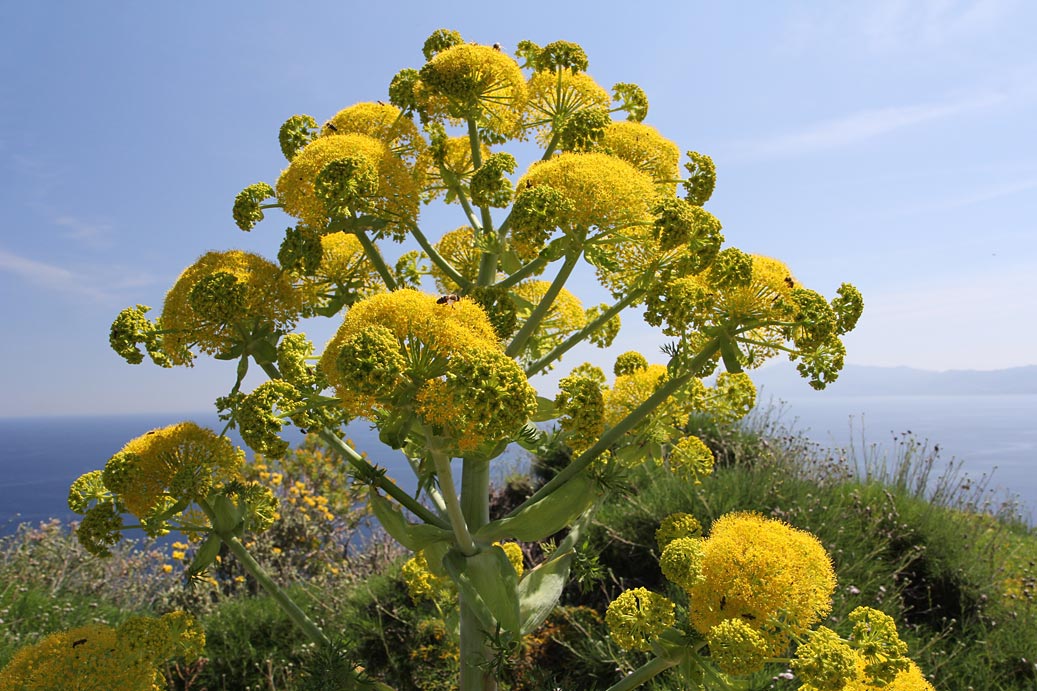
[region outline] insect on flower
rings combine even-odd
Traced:
[[[72,648],[76,648],[78,646],[86,643],[88,639],[84,638],[73,641],[72,646]]]
[[[459,301],[460,297],[456,294],[447,294],[437,298],[436,303],[440,305],[451,305]]]

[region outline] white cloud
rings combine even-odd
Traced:
[[[867,109],[830,120],[815,123],[800,131],[777,135],[759,140],[742,142],[738,149],[743,158],[764,158],[797,155],[845,147],[904,128],[954,116],[964,112],[993,105],[1004,99],[1003,95],[990,93],[939,103]]]
[[[55,292],[106,304],[118,303],[126,300],[118,294],[127,289],[153,284],[155,280],[153,276],[141,273],[129,274],[117,267],[95,267],[82,271],[74,271],[57,265],[41,262],[0,249],[0,271],[11,274],[34,286]]]

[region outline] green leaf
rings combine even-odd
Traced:
[[[523,448],[529,451],[536,452],[540,447],[546,434],[530,422],[527,422],[519,432],[514,440],[517,443]]]
[[[545,397],[537,396],[537,409],[531,419],[534,422],[543,422],[557,418],[554,401]]]
[[[512,516],[505,517],[488,523],[478,530],[475,536],[479,541],[492,541],[508,538],[529,542],[541,540],[567,527],[600,497],[601,492],[595,482],[587,474],[581,473],[571,478],[564,484],[550,494]]]
[[[215,560],[219,553],[222,542],[219,536],[214,533],[210,533],[195,553],[187,572],[189,577],[194,577],[204,572]]]
[[[454,581],[466,604],[471,607],[485,630],[493,632],[499,625],[501,632],[516,640],[519,634],[519,603],[517,594],[518,580],[514,569],[503,550],[495,547],[486,547],[476,554],[467,557],[455,549],[449,551],[443,561],[445,567]]]
[[[557,604],[560,598],[568,577],[574,555],[574,551],[570,550],[565,553],[547,560],[525,574],[518,585],[518,592],[521,626],[519,635],[526,635],[540,626]]]
[[[276,362],[277,358],[277,353],[276,346],[270,342],[265,340],[257,340],[249,343],[249,351],[255,359],[257,363],[262,364]]]
[[[628,467],[639,464],[645,460],[648,454],[646,447],[640,444],[630,444],[615,451],[615,456],[616,460],[621,466]]]
[[[437,527],[421,523],[411,523],[407,521],[400,509],[391,502],[375,492],[370,492],[369,500],[373,513],[385,531],[402,545],[415,552],[428,548],[432,543],[452,540],[453,536],[450,532]]]
[[[214,514],[213,527],[216,532],[225,535],[232,535],[243,519],[242,511],[230,498],[222,494],[217,494],[213,500],[212,507]]]

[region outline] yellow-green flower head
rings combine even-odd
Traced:
[[[581,329],[586,325],[586,314],[580,301],[573,293],[564,288],[558,294],[543,319],[538,330],[538,335],[550,337],[562,337]],[[513,295],[517,298],[519,319],[523,321],[536,306],[540,304],[551,284],[547,281],[537,280],[527,280],[513,287]]]
[[[343,232],[336,232],[320,236],[320,262],[311,275],[304,275],[301,279],[300,290],[306,305],[316,309],[340,302],[347,305],[384,289],[377,271],[368,258],[359,239],[355,235]]]
[[[142,519],[148,517],[166,498],[197,500],[206,496],[213,487],[238,477],[244,462],[244,453],[233,446],[229,440],[191,422],[184,422],[153,430],[128,442],[106,465],[103,476],[105,484],[121,501],[128,511]]]
[[[371,213],[388,221],[384,231],[398,241],[405,236],[408,226],[417,220],[419,201],[419,187],[403,159],[393,153],[384,141],[365,134],[343,134],[319,137],[300,151],[281,174],[276,185],[278,197],[287,213],[317,228],[325,228],[330,215],[325,201],[317,195],[315,187],[318,177],[326,166],[341,159],[366,162],[367,169],[374,172],[377,187],[365,201]]]
[[[627,120],[635,122],[642,122],[647,115],[649,103],[646,94],[638,85],[631,83],[618,83],[613,86],[613,99],[621,103],[619,109],[627,112]]]
[[[599,382],[587,377],[570,375],[559,382],[559,392],[555,399],[556,411],[560,414],[559,425],[566,434],[565,440],[574,454],[580,454],[597,442],[604,430],[604,400]]]
[[[476,172],[470,142],[467,136],[445,137],[441,139],[434,139],[432,144],[419,163],[424,171],[428,182],[424,194],[431,199],[446,191],[445,202],[450,203],[457,201],[456,192],[449,187],[448,179],[444,179],[444,170],[446,177],[454,177],[462,192],[468,190],[468,182]],[[488,147],[481,143],[480,157],[485,160],[491,155]]]
[[[266,325],[275,330],[290,330],[301,309],[301,299],[288,277],[274,264],[257,255],[237,250],[220,252],[209,252],[185,269],[166,296],[161,319],[162,328],[167,332],[163,335],[162,348],[173,364],[189,365],[193,357],[190,348],[211,354],[226,352],[242,339],[242,330],[248,330],[258,325]]]
[[[646,400],[666,381],[667,369],[665,365],[653,364],[644,369],[635,371],[629,374],[617,376],[613,385],[605,394],[605,422],[607,427],[615,426]],[[652,415],[651,419],[660,419],[672,422],[681,417],[682,409],[675,398],[671,396],[658,406]]]
[[[886,682],[870,683],[864,669],[865,663],[860,656],[856,655],[856,668],[844,685],[828,687],[805,683],[800,687],[800,691],[829,691],[834,688],[840,691],[936,691],[931,683],[926,679],[917,665],[912,660],[905,660],[905,668],[899,671]]]
[[[520,545],[515,542],[494,542],[493,546],[499,548],[504,552],[515,571],[518,578],[522,577],[524,570],[524,556]]]
[[[172,363],[168,355],[162,351],[162,339],[160,321],[153,323],[145,316],[151,307],[139,304],[134,308],[126,308],[118,314],[111,327],[109,337],[110,346],[130,364],[138,364],[143,361],[143,354],[137,345],[143,345],[152,361],[161,367],[171,367]]]
[[[234,418],[243,440],[254,451],[273,458],[283,458],[289,448],[289,443],[278,435],[287,420],[273,411],[278,410],[285,412],[295,410],[303,405],[303,398],[297,388],[287,381],[278,379],[265,382],[240,400],[235,411]]]
[[[664,137],[652,126],[632,121],[618,121],[611,124],[605,129],[600,146],[613,155],[630,163],[655,181],[659,192],[674,194],[679,171],[680,149],[675,143]]]
[[[435,434],[447,437],[456,442],[457,455],[464,455],[486,442],[496,442],[507,438],[521,428],[537,408],[536,392],[530,385],[522,368],[496,345],[473,343],[471,347],[459,351],[453,355],[445,378],[428,381],[415,398],[418,413]]]
[[[511,181],[506,177],[504,173],[514,173],[517,165],[516,159],[509,153],[495,153],[484,159],[482,164],[473,174],[470,184],[470,194],[472,202],[477,205],[499,208],[507,207],[511,203],[513,189]]]
[[[261,182],[251,185],[243,190],[236,196],[232,211],[233,218],[240,229],[244,231],[250,231],[259,221],[263,220],[264,215],[260,205],[264,200],[275,196],[275,192],[269,184]]]
[[[685,201],[674,197],[660,199],[653,208],[654,219],[654,231],[662,249],[669,250],[686,245],[681,268],[687,273],[699,273],[710,265],[719,253],[723,238],[720,221],[701,207],[692,205]]]
[[[470,226],[462,226],[443,235],[435,246],[440,255],[445,259],[468,281],[474,282],[478,275],[481,256],[481,251],[476,241],[475,233]],[[434,262],[430,270],[439,290],[444,293],[453,293],[459,290],[459,286],[442,271]]]
[[[400,109],[393,105],[373,102],[362,102],[338,111],[324,126],[323,135],[328,136],[338,134],[361,134],[376,138],[387,144],[394,153],[413,165],[419,155],[427,148],[427,144],[414,123],[409,117],[403,115]]]
[[[723,423],[734,422],[743,418],[754,408],[756,400],[756,388],[748,374],[723,372],[717,376],[715,386],[705,389],[699,410],[709,415],[713,420]]]
[[[314,118],[308,115],[298,114],[291,117],[283,123],[279,131],[279,143],[286,160],[291,161],[297,152],[319,135],[317,124]]]
[[[420,71],[420,80],[414,90],[419,107],[432,117],[445,116],[455,120],[471,117],[491,131],[506,136],[514,135],[519,122],[519,117],[527,99],[527,90],[524,76],[514,59],[493,47],[473,44],[458,44],[445,49],[433,56]]]
[[[570,373],[569,377],[580,377],[587,378],[594,382],[604,390],[607,382],[604,371],[598,367],[588,362],[584,362],[573,369]]]
[[[672,541],[678,538],[701,538],[702,530],[701,525],[695,517],[687,513],[679,512],[667,516],[661,521],[660,526],[656,531],[655,537],[660,553]]]
[[[587,74],[564,71],[536,71],[528,82],[529,100],[523,115],[526,127],[536,129],[538,141],[545,147],[550,140],[554,132],[561,129],[577,114],[587,112],[603,112],[607,115],[611,101],[609,93]]]
[[[182,655],[190,660],[196,659],[204,647],[204,635],[190,617],[178,612],[158,619],[135,617],[128,620],[116,630],[103,624],[91,624],[52,634],[33,645],[19,649],[0,673],[0,690],[5,691],[113,691],[155,691],[166,686],[159,666],[169,658]]]
[[[612,344],[618,334],[621,327],[621,322],[618,312],[602,324],[588,336],[588,340],[593,344],[600,348],[607,348]],[[590,325],[609,309],[609,305],[604,303],[587,309],[585,315],[585,322]]]
[[[651,221],[650,205],[656,194],[651,178],[621,159],[602,153],[567,153],[533,164],[517,186],[520,199],[525,190],[543,185],[557,190],[574,202],[575,206],[565,219],[561,219],[563,230],[598,228],[603,231],[616,229]]]
[[[635,351],[628,351],[618,356],[614,364],[613,372],[617,377],[631,374],[648,368],[648,363],[644,356],[640,353]]]
[[[99,557],[106,557],[111,556],[110,548],[121,540],[121,532],[124,525],[117,508],[111,499],[102,499],[86,510],[76,532],[77,538],[81,545],[90,553]]]
[[[433,31],[423,45],[422,52],[426,60],[430,60],[437,54],[447,49],[465,43],[460,33],[454,30],[444,28]]]
[[[514,333],[517,327],[517,309],[507,288],[496,286],[471,286],[466,295],[482,307],[490,320],[497,335],[500,340],[509,339]]]
[[[864,662],[863,672],[869,684],[879,685],[883,683],[888,683],[899,673],[907,669],[910,661],[906,656],[909,647],[900,638],[893,618],[878,610],[868,607],[858,607],[850,613],[849,620],[854,623],[850,638],[852,644],[857,650]]]
[[[695,436],[689,435],[679,440],[672,448],[666,462],[669,469],[673,474],[688,482],[697,485],[701,484],[701,478],[712,473],[715,460],[712,452],[701,439]]]
[[[665,630],[673,626],[675,619],[673,602],[663,596],[652,592],[643,587],[623,592],[608,606],[605,619],[611,635],[618,645],[628,650],[649,651],[652,645]]]
[[[575,202],[558,189],[544,185],[533,187],[526,185],[515,199],[510,216],[512,229],[509,237],[511,247],[522,261],[529,261],[537,257],[544,248],[548,240],[555,229],[566,226],[576,207]]]
[[[452,582],[448,577],[435,575],[430,570],[424,551],[418,551],[413,557],[404,562],[401,569],[401,575],[406,585],[411,599],[416,602],[424,599],[437,600],[442,599],[453,592],[454,587]]]
[[[710,629],[706,637],[709,645],[710,658],[714,661],[722,673],[737,675],[746,675],[761,670],[767,661],[769,647],[765,638],[756,630],[741,619],[726,619]]]
[[[359,303],[348,312],[338,332],[326,348],[319,365],[351,413],[370,417],[381,405],[397,411],[410,406],[438,433],[454,439],[466,451],[485,441],[498,441],[521,427],[536,408],[536,396],[519,365],[505,355],[486,313],[469,298],[450,303],[437,301],[437,297],[408,289],[373,296]],[[375,334],[379,344],[357,341],[365,331]]]
[[[589,64],[587,56],[583,48],[578,44],[567,41],[559,40],[548,44],[542,48],[537,48],[535,54],[534,69],[538,71],[548,71],[552,72],[559,71],[574,73],[585,71]]]
[[[742,619],[767,639],[771,657],[780,654],[787,646],[792,635],[800,635],[829,612],[835,577],[830,558],[816,537],[779,521],[751,513],[729,513],[716,520],[706,541],[702,570],[704,580],[689,590],[689,618],[695,629],[704,634],[725,619]]]
[[[832,300],[831,305],[837,316],[837,333],[841,335],[855,328],[857,322],[863,311],[863,299],[859,290],[852,285],[844,282],[837,291],[837,297]]]
[[[308,339],[304,333],[291,333],[282,337],[277,347],[277,365],[283,379],[301,390],[314,386],[318,379],[315,371],[307,363],[307,359],[313,355],[314,349],[312,342]]]
[[[714,190],[716,182],[716,172],[714,164],[710,156],[690,151],[686,153],[690,159],[684,166],[690,176],[682,183],[686,190],[688,202],[701,207],[711,196]]]
[[[102,479],[102,471],[94,470],[82,475],[74,481],[70,487],[68,502],[69,507],[74,513],[82,514],[86,512],[90,505],[109,496],[109,492]]]
[[[676,537],[668,542],[662,551],[659,562],[662,573],[673,583],[687,590],[701,582],[704,578],[702,571],[704,556],[704,539],[691,537]]]
[[[847,683],[857,678],[858,657],[851,647],[833,631],[825,626],[807,633],[808,641],[797,648],[795,657],[791,663],[791,667],[799,678],[810,688],[819,691],[842,691]]]

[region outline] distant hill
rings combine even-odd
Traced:
[[[1037,365],[989,371],[967,370],[931,371],[906,367],[884,367],[847,365],[836,381],[820,395],[845,396],[960,395],[1037,394]],[[792,398],[816,394],[789,363],[782,363],[750,373],[758,388],[763,388],[764,395],[782,398]]]

